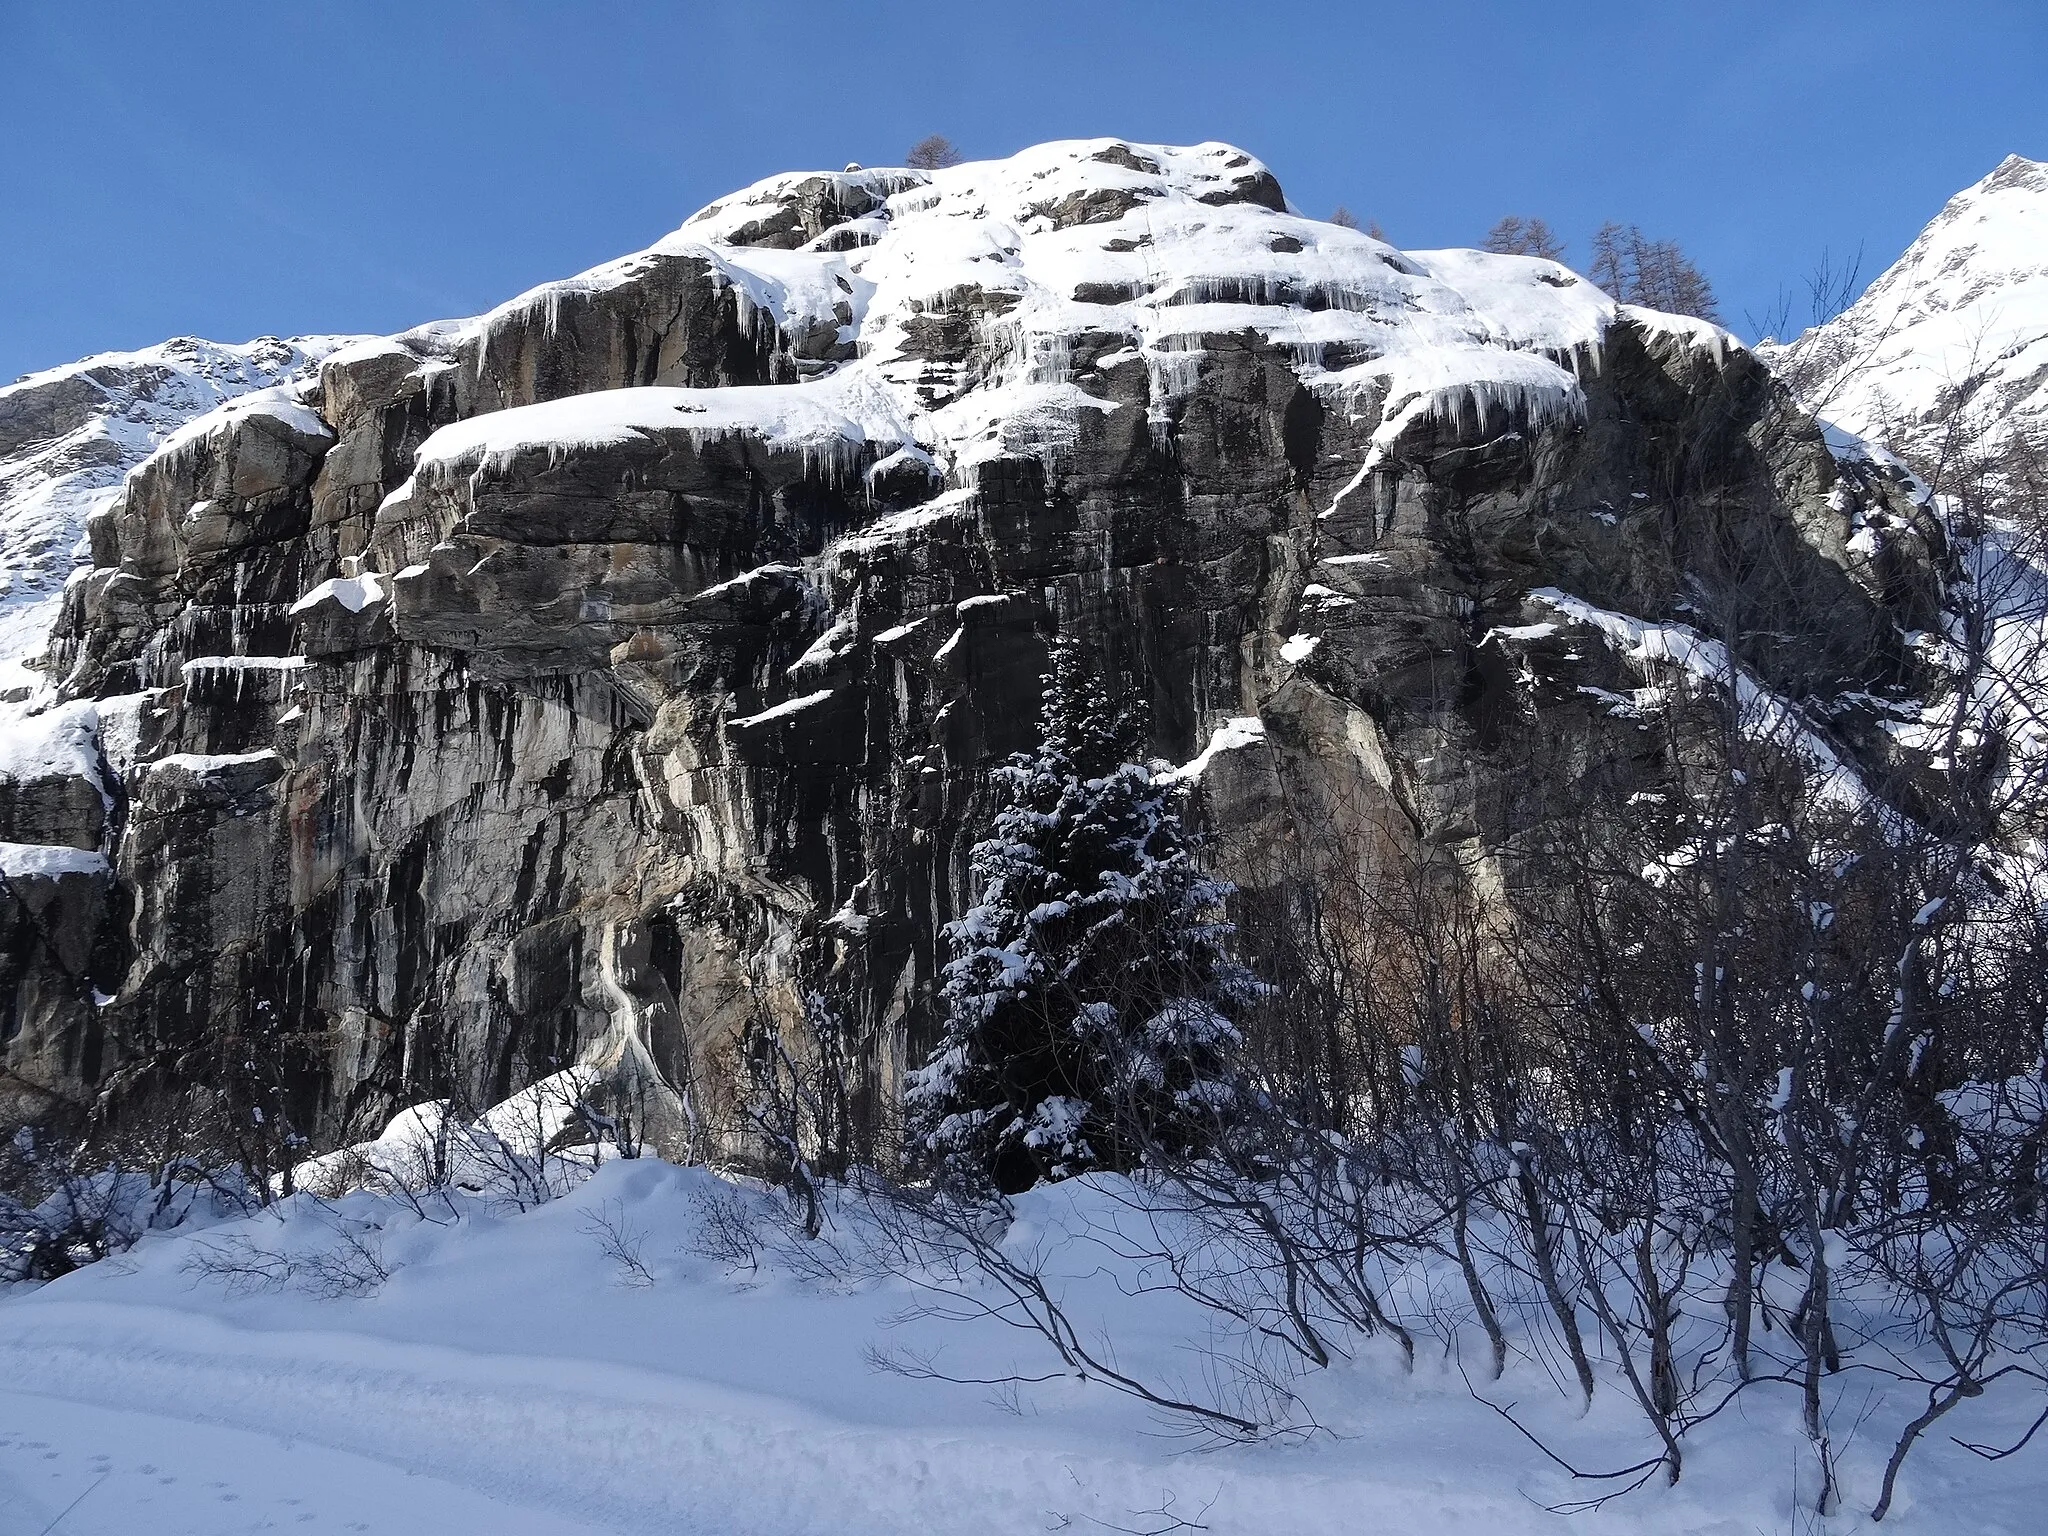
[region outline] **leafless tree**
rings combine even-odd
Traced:
[[[940,1368],[930,1356],[871,1347],[868,1358],[873,1368],[908,1377],[1009,1389],[1068,1377],[1095,1382],[1147,1404],[1175,1425],[1229,1440],[1256,1438],[1290,1425],[1276,1405],[1291,1400],[1282,1381],[1250,1359],[1221,1374],[1210,1368],[1206,1382],[1192,1387],[1150,1379],[1119,1363],[1112,1339],[1093,1340],[1048,1273],[1042,1252],[1020,1252],[1008,1240],[1014,1212],[1006,1197],[937,1186],[878,1182],[865,1189],[867,1215],[881,1243],[877,1251],[896,1277],[912,1282],[922,1295],[898,1320],[918,1318],[997,1322],[1043,1341],[1060,1367],[1043,1373],[1007,1372],[995,1377],[964,1377]]]
[[[931,134],[919,140],[907,151],[904,164],[908,167],[927,171],[945,168],[962,163],[964,157],[951,140],[942,134]]]
[[[1763,312],[1746,312],[1745,319],[1753,336],[1761,340],[1788,341],[1793,331],[1796,315],[1801,326],[1821,327],[1850,307],[1862,291],[1863,248],[1859,246],[1854,256],[1844,262],[1830,250],[1824,250],[1812,270],[1801,281],[1805,303],[1800,304],[1791,286],[1781,286],[1772,305]]]
[[[1586,273],[1595,283],[1621,302],[1712,321],[1719,321],[1718,305],[1709,280],[1674,241],[1648,239],[1636,225],[1603,224],[1591,238],[1591,259]]]
[[[1349,229],[1359,230],[1376,240],[1388,243],[1389,237],[1376,219],[1368,219],[1362,222],[1345,204],[1339,204],[1333,210],[1326,221],[1336,226]]]
[[[809,989],[804,996],[803,1040],[792,1047],[783,1024],[769,1009],[760,1010],[735,1046],[738,1107],[759,1148],[760,1172],[796,1200],[805,1237],[817,1239],[826,1217],[821,1188],[828,1182],[843,1182],[855,1166],[874,1164],[877,1152],[871,1124],[857,1114],[861,1044],[845,1011],[824,990]]]
[[[1528,255],[1555,261],[1563,259],[1565,245],[1544,219],[1511,214],[1503,217],[1492,226],[1483,243],[1483,249],[1498,254]]]
[[[585,1216],[580,1229],[595,1241],[604,1257],[617,1268],[622,1284],[640,1287],[653,1285],[655,1278],[643,1259],[645,1236],[632,1228],[627,1219],[623,1202],[612,1200]]]

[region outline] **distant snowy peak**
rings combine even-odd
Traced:
[[[1844,313],[1779,350],[1771,361],[1819,415],[1854,432],[1909,451],[1931,452],[1960,410],[1971,424],[1997,436],[2017,421],[2048,423],[2048,163],[2012,155],[1986,178],[1952,198],[1899,259]]]
[[[90,515],[112,501],[124,475],[181,426],[236,397],[295,379],[352,337],[261,338],[239,346],[183,337],[135,351],[101,353],[61,367],[30,374],[0,389],[0,691],[25,685],[20,659],[39,650]]]

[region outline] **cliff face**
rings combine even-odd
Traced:
[[[1933,623],[1943,553],[1935,529],[1878,467],[1839,463],[1764,366],[1712,326],[1619,306],[1555,263],[1458,251],[1410,253],[1289,212],[1273,175],[1240,151],[1088,141],[950,169],[779,176],[712,205],[654,248],[465,321],[340,349],[304,384],[246,396],[178,431],[91,521],[93,571],[68,589],[42,693],[11,720],[0,780],[7,966],[0,1030],[12,1079],[71,1099],[140,1106],[217,1040],[293,1037],[295,1121],[331,1141],[451,1082],[489,1100],[580,1059],[634,1088],[659,1136],[679,1142],[708,1114],[720,1059],[751,1016],[785,1014],[828,967],[864,1029],[877,1094],[927,1038],[940,925],[966,905],[965,853],[986,818],[986,768],[1031,738],[1046,637],[1071,630],[1150,706],[1155,750],[1200,778],[1223,853],[1248,883],[1442,849],[1482,868],[1513,833],[1570,810],[1578,776],[1655,778],[1660,767],[1624,708],[1635,663],[1703,630],[1731,642],[1754,683],[1811,707],[1813,749],[1855,772],[1862,711],[1912,683],[1902,634]]]

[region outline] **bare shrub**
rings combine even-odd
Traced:
[[[621,1283],[635,1287],[651,1286],[656,1279],[642,1258],[646,1235],[635,1231],[627,1221],[622,1201],[611,1200],[585,1216],[578,1229],[596,1242],[602,1255],[617,1268]]]
[[[184,1267],[189,1274],[223,1285],[231,1295],[294,1289],[326,1301],[370,1295],[389,1280],[391,1273],[374,1226],[322,1205],[320,1226],[330,1240],[292,1247],[285,1242],[264,1243],[244,1232],[196,1241]]]

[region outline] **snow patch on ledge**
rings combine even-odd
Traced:
[[[140,771],[152,771],[167,768],[198,774],[270,761],[282,764],[282,757],[276,750],[265,749],[251,752],[223,754],[174,753],[137,765]]]
[[[92,701],[78,701],[34,714],[8,712],[11,717],[0,717],[0,780],[29,781],[68,777],[84,779],[106,795],[100,772],[100,713]]]
[[[110,867],[104,855],[97,851],[58,845],[43,845],[0,842],[0,876],[10,879],[105,873]]]
[[[1530,625],[1508,626],[1494,626],[1488,630],[1479,643],[1481,648],[1496,640],[1525,643],[1547,638],[1556,633],[1558,626],[1548,621]]]
[[[1534,428],[1583,418],[1587,401],[1576,376],[1548,358],[1495,348],[1440,347],[1375,360],[1330,377],[1334,383],[1350,387],[1376,380],[1386,381],[1385,409],[1359,473],[1362,477],[1385,461],[1408,431],[1424,423],[1442,423],[1459,430],[1469,426],[1480,434],[1521,424]]]
[[[798,713],[821,704],[833,696],[835,690],[827,688],[783,702],[754,715],[729,721],[726,728],[744,730],[790,718]]]
[[[272,420],[304,436],[331,440],[336,435],[318,413],[297,398],[295,385],[283,384],[240,395],[177,428],[152,454],[152,459],[173,457],[195,443],[225,431],[246,418],[259,417]]]
[[[927,622],[927,618],[920,618],[911,622],[894,626],[872,636],[871,643],[878,646],[890,645],[907,637]]]
[[[1854,812],[1870,808],[1876,801],[1859,776],[1824,737],[1806,722],[1793,704],[1767,688],[1731,658],[1721,642],[1706,638],[1684,624],[1654,622],[1607,610],[1551,587],[1530,591],[1529,599],[1557,610],[1567,618],[1595,629],[1631,662],[1641,668],[1660,662],[1674,665],[1697,680],[1732,692],[1738,709],[1738,727],[1745,738],[1773,746],[1799,758],[1813,774],[1822,801]]]
[[[417,450],[416,471],[443,475],[502,466],[524,449],[560,454],[686,434],[695,447],[722,438],[751,436],[816,457],[835,469],[847,469],[857,451],[872,444],[889,453],[913,440],[911,432],[893,400],[864,375],[851,371],[811,383],[698,389],[656,386],[604,390],[490,413],[438,429]]]
[[[358,576],[333,578],[323,581],[298,598],[287,610],[288,615],[298,615],[330,599],[352,613],[359,613],[370,605],[384,600],[386,593],[380,576],[374,572]]]
[[[771,562],[701,589],[690,597],[689,602],[716,600],[744,590],[755,583],[771,579],[785,579],[802,577],[802,566],[781,562]]]
[[[306,668],[307,658],[302,655],[270,656],[230,655],[193,657],[181,663],[181,672],[187,674],[197,671],[297,671]]]
[[[1194,782],[1199,780],[1217,755],[1265,744],[1267,730],[1259,717],[1233,717],[1227,719],[1216,729],[1202,752],[1188,763],[1161,776],[1183,782]]]
[[[1718,364],[1723,363],[1730,353],[1744,350],[1742,342],[1731,332],[1712,322],[1694,317],[1632,305],[1620,305],[1617,312],[1644,330],[1672,337],[1688,347],[1708,352]]]
[[[1891,451],[1836,423],[1825,419],[1816,419],[1831,457],[1839,463],[1868,465],[1904,484],[1915,502],[1924,506],[1932,500],[1934,493],[1932,488]]]

